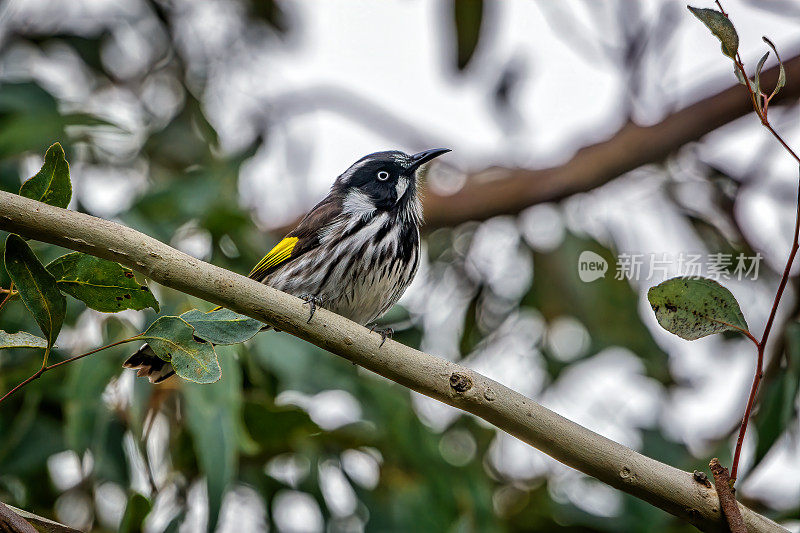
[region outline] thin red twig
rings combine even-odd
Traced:
[[[770,314],[760,341],[756,341],[752,335],[747,336],[756,343],[757,351],[757,361],[756,370],[742,421],[740,427],[735,450],[730,478],[732,483],[737,479],[738,467],[741,451],[747,427],[763,373],[763,364],[765,349],[777,312],[780,302],[788,281],[793,263],[800,248],[800,180],[798,184],[797,208],[792,247],[774,299]],[[737,53],[735,60],[736,67],[740,69],[755,112],[764,126],[779,142],[790,155],[800,164],[800,158],[797,154],[774,129],[769,122],[766,107],[761,112],[756,99],[761,97],[756,94],[745,71],[740,55]],[[727,16],[719,0],[715,1],[723,14]]]
[[[763,124],[773,135],[797,162],[800,163],[800,156],[793,150],[787,144],[778,133],[774,130],[769,122]]]
[[[765,349],[777,312],[780,301],[788,281],[792,265],[800,248],[800,181],[798,181],[798,191],[796,217],[793,240],[791,250],[775,296],[773,304],[761,341],[756,344],[758,353],[756,371],[747,404],[738,435],[731,472],[731,480],[735,482],[737,478],[739,460],[744,438],[752,409],[763,373],[763,362]]]
[[[756,341],[755,337],[746,332],[747,336],[754,342],[757,348],[757,360],[756,371],[743,418],[740,427],[731,470],[730,480],[733,484],[737,478],[738,466],[744,438],[751,413],[763,374],[763,362],[766,345],[775,319],[782,295],[788,282],[790,271],[800,246],[799,238],[800,234],[800,180],[798,186],[797,209],[792,247],[774,299],[770,314],[760,341]],[[788,153],[800,164],[800,159],[798,155],[773,128],[769,122],[767,111],[770,98],[765,98],[763,111],[759,105],[760,96],[752,87],[738,51],[734,59],[735,67],[739,69],[745,82],[745,86],[754,109],[762,124],[779,142]],[[723,16],[729,17],[722,5],[720,0],[714,0]]]
[[[766,116],[760,111],[757,100],[760,96],[756,94],[751,85],[749,77],[747,74],[740,56],[738,52],[737,52],[735,60],[736,65],[740,70],[745,81],[746,89],[751,100],[754,110],[762,123],[766,125]]]
[[[52,347],[48,344],[47,348],[45,349],[42,366],[38,371],[28,378],[13,388],[8,392],[0,399],[0,404],[8,397],[29,383],[40,377],[46,370],[46,364],[51,348]]]
[[[742,331],[745,335],[747,337],[752,341],[757,348],[761,345],[760,344],[759,342],[750,332],[746,330],[742,330]]]
[[[111,343],[82,354],[73,357],[57,363],[48,366],[43,370],[47,371],[55,368],[75,361],[103,350],[109,348],[122,344],[136,340],[140,337],[138,335],[133,337],[132,337]]]
[[[744,415],[741,422],[731,470],[731,481],[735,482],[737,475],[739,459],[748,423],[755,400],[761,379],[763,375],[763,361],[764,351],[763,347],[759,345],[756,371],[754,377]]]
[[[746,83],[746,87],[755,111],[761,121],[763,126],[773,135],[790,155],[800,164],[800,157],[784,140],[774,129],[769,122],[767,112],[769,99],[766,99],[763,111],[760,110],[757,101],[761,96],[756,94],[750,83],[750,80],[745,71],[740,55],[737,53],[735,60],[736,65],[740,70]]]
[[[48,371],[65,364],[70,363],[98,352],[124,343],[130,342],[137,339],[137,337],[131,337],[100,347],[79,355],[48,366],[46,364],[50,350],[49,346],[46,350],[43,365],[38,371],[22,382],[20,383],[0,398],[0,403],[13,394]]]
[[[14,295],[13,288],[14,285],[12,281],[11,283],[6,296],[0,303],[0,311],[12,297]]]

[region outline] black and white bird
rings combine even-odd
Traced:
[[[305,299],[310,304],[310,318],[317,304],[365,326],[381,316],[395,304],[414,278],[419,265],[422,212],[419,190],[420,171],[426,163],[451,150],[433,149],[410,155],[397,151],[376,152],[361,158],[336,179],[328,195],[303,218],[296,228],[286,235],[250,272],[249,277],[282,291]],[[151,382],[160,382],[174,374],[171,364],[158,358],[149,345],[145,344],[124,363],[124,367],[140,369],[138,375],[149,377]]]

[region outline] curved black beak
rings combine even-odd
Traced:
[[[438,149],[431,149],[417,153],[411,156],[411,163],[406,171],[412,172],[419,168],[422,165],[441,155],[451,151],[452,150],[440,148]]]

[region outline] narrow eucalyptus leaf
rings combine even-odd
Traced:
[[[786,79],[785,70],[782,62],[779,66],[779,74],[778,81],[775,88],[772,93],[773,95],[777,94],[780,88],[784,87],[786,83]]]
[[[725,55],[733,59],[737,54],[739,42],[739,38],[734,26],[724,14],[716,10],[704,8],[696,8],[691,6],[687,6],[690,11],[702,22],[706,25],[709,29],[722,43],[722,50]]]
[[[187,380],[199,383],[212,383],[218,381],[221,376],[221,369],[213,345],[206,342],[199,342],[195,339],[193,327],[182,319],[175,316],[162,316],[155,321],[140,337],[146,340],[159,358],[171,362],[177,375]]]
[[[456,39],[457,61],[457,66],[459,70],[463,70],[472,58],[477,47],[481,34],[481,28],[483,21],[483,15],[484,5],[483,0],[454,0],[452,4],[454,27]]]
[[[757,64],[755,75],[755,90],[756,94],[761,94],[760,80],[760,76],[763,69],[763,66],[769,55],[769,52],[766,52],[761,58]]]
[[[26,332],[8,333],[4,331],[0,330],[0,349],[9,348],[47,348],[47,340]]]
[[[152,504],[146,497],[138,493],[133,493],[129,498],[121,521],[118,529],[118,533],[134,533],[144,530],[143,525],[146,518],[152,509]]]
[[[754,420],[757,439],[753,461],[753,468],[759,464],[775,446],[797,415],[797,407],[795,401],[800,390],[800,323],[792,322],[786,328],[786,340],[785,365],[763,382],[759,395],[759,408]]]
[[[781,60],[777,50],[775,46],[770,39],[763,35],[762,39],[771,47],[775,54],[777,58],[779,67],[779,72],[778,79],[776,85],[771,94],[770,97],[771,98],[777,94],[781,88],[785,86],[786,82],[786,78],[784,66]]]
[[[64,151],[59,143],[55,143],[46,150],[44,163],[38,173],[22,184],[19,195],[51,205],[64,208],[68,206],[71,199],[72,191],[68,164],[66,160]]]
[[[769,55],[769,51],[762,56],[757,65],[754,80],[754,91],[756,95],[756,104],[760,112],[762,109],[762,100],[761,95],[762,93],[760,83],[760,77],[763,66]]]
[[[194,327],[195,336],[214,344],[234,344],[243,342],[250,339],[265,326],[262,322],[223,308],[206,313],[196,309],[191,310],[180,315],[182,319]]]
[[[47,268],[54,276],[60,290],[86,303],[88,307],[103,312],[116,312],[128,309],[140,310],[151,307],[158,312],[160,306],[148,286],[139,284],[131,270],[117,263],[78,252],[73,252],[60,257],[49,264]]]
[[[648,292],[648,299],[659,323],[666,330],[686,340],[695,340],[713,334],[729,330],[748,331],[748,327],[737,301],[730,291],[715,281],[705,278],[676,277],[653,287]]]
[[[738,65],[734,62],[733,67],[734,65],[734,72],[737,79],[739,83],[746,86],[747,84],[746,77],[741,70]]]
[[[47,339],[48,345],[52,346],[62,326],[65,315],[66,305],[65,298],[58,289],[54,278],[44,267],[24,240],[16,234],[10,234],[6,241],[4,257],[5,266],[8,274],[16,287],[22,300],[35,319]]]
[[[237,348],[221,347],[221,354],[224,354],[220,361],[226,379],[212,387],[199,386],[189,383],[185,384],[181,389],[185,402],[184,420],[197,455],[198,466],[205,474],[209,514],[208,522],[210,531],[216,530],[215,525],[224,495],[236,478],[238,458],[245,448],[250,428],[245,429],[243,422],[242,404],[245,397],[242,387],[242,372],[234,356]],[[284,428],[273,428],[274,432]]]

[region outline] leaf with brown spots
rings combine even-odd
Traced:
[[[212,383],[218,381],[221,377],[221,370],[213,344],[206,342],[199,342],[195,339],[193,327],[181,318],[174,316],[163,316],[158,319],[143,333],[137,337],[146,340],[158,357],[171,363],[177,375],[187,380],[199,383]]]
[[[138,284],[131,270],[117,263],[78,252],[73,252],[57,258],[47,266],[47,270],[54,276],[61,291],[83,301],[90,308],[103,312],[116,312],[128,309],[140,310],[151,307],[158,312],[160,306],[151,291],[146,286]]]
[[[733,59],[735,58],[738,51],[739,39],[738,35],[733,25],[728,18],[721,12],[713,9],[701,8],[696,8],[691,6],[687,6],[690,11],[721,41],[722,50],[725,55]]]
[[[0,329],[0,349],[9,348],[47,348],[47,340],[29,333],[21,331],[16,333],[8,333]]]
[[[676,277],[653,287],[648,292],[648,299],[659,323],[666,330],[686,340],[695,340],[713,334],[731,330],[747,332],[748,327],[737,301],[730,291],[715,281],[705,278]]]

